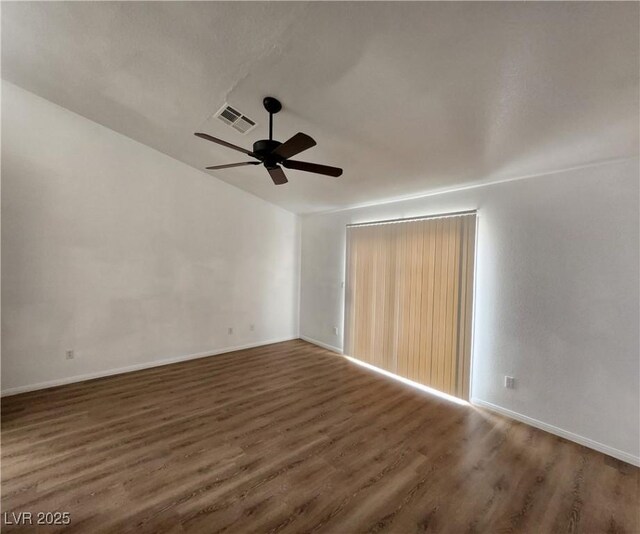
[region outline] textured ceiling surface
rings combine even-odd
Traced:
[[[476,183],[534,174],[639,154],[639,3],[526,2],[522,3],[312,2],[2,2],[2,78],[195,167],[243,161],[240,154],[192,136],[200,130],[248,148],[267,133],[267,117],[260,104],[264,95],[280,97],[285,107],[275,120],[275,137],[282,141],[300,130],[314,137],[319,144],[297,158],[345,168],[344,176],[337,179],[288,170],[289,183],[276,188],[261,166],[216,171],[215,176],[287,209],[300,213],[337,208]],[[225,101],[259,122],[258,127],[245,136],[211,117]]]

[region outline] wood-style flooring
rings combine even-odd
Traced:
[[[2,512],[69,511],[70,526],[40,527],[39,532],[144,532],[309,533],[396,532],[499,533],[503,532],[560,533],[640,533],[638,513],[639,469],[560,438],[476,408],[452,404],[362,368],[337,355],[300,340],[297,340],[4,398],[2,402]],[[30,532],[36,528],[3,524],[2,532]]]

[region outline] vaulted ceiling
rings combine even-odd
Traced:
[[[534,174],[639,154],[639,3],[525,2],[502,3],[334,2],[2,2],[2,77],[36,94],[195,167],[243,161],[239,154],[192,136],[199,130],[248,148],[267,133],[267,117],[261,106],[262,96],[276,95],[285,107],[276,118],[275,137],[282,141],[300,130],[312,136],[319,145],[296,158],[344,167],[344,175],[337,179],[288,170],[289,184],[275,187],[262,167],[217,170],[214,176],[297,213],[324,210],[475,183]],[[227,101],[260,124],[244,136],[212,116]]]

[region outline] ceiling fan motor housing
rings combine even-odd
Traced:
[[[258,140],[253,145],[253,152],[259,160],[263,161],[267,165],[275,165],[283,161],[283,158],[273,153],[274,150],[279,147],[282,143],[275,140]]]

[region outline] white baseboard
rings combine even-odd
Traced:
[[[627,453],[585,437],[521,414],[508,409],[480,399],[472,398],[470,404],[481,407],[524,423],[548,432],[618,459],[636,466],[640,466],[640,457]]]
[[[343,354],[343,349],[327,344],[306,336],[302,335],[299,335],[300,339],[334,352],[338,353],[339,354]]]
[[[204,352],[174,357],[148,362],[92,373],[85,374],[33,384],[11,388],[2,391],[0,396],[4,397],[68,384],[135,371],[172,364],[184,361],[218,355],[241,350],[297,339],[297,337],[287,337],[285,338],[273,339],[236,346],[222,348]]]

